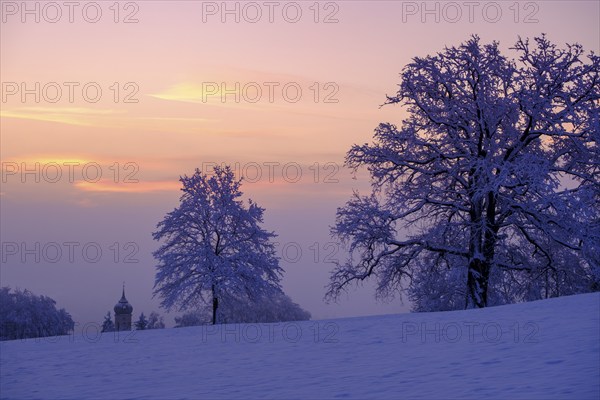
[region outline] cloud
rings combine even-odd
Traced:
[[[111,109],[98,109],[78,107],[23,107],[10,110],[1,110],[0,117],[52,122],[62,123],[71,125],[82,126],[93,126],[99,118],[125,112]]]
[[[187,117],[141,117],[140,119],[156,121],[165,121],[186,122],[218,122],[219,120],[203,118]]]
[[[165,100],[169,100],[199,103],[208,101],[208,96],[203,89],[202,85],[191,83],[178,83],[159,93],[153,94],[149,94],[149,96]]]
[[[98,206],[96,205],[98,204],[92,201],[92,200],[88,198],[83,198],[85,199],[80,199],[72,201],[72,203],[80,207],[85,208],[90,208]]]
[[[278,113],[276,120],[282,120],[282,115],[312,117],[330,120],[353,120],[357,121],[368,120],[374,114],[380,113],[379,107],[384,100],[378,91],[351,84],[321,81],[300,76],[277,74],[272,75],[253,71],[245,71],[236,75],[239,79],[217,79],[202,81],[187,80],[173,84],[147,96],[166,101],[181,102],[238,111]],[[364,108],[365,103],[369,104],[372,108]],[[206,122],[211,120],[200,119],[200,122]]]
[[[180,189],[181,185],[179,181],[142,181],[127,183],[119,182],[115,182],[112,180],[99,180],[98,182],[84,181],[79,181],[75,183],[75,187],[80,190],[87,192],[121,193],[146,193],[162,191],[175,191]]]
[[[248,89],[244,89],[244,84],[240,83],[224,83],[215,81],[198,83],[187,82],[177,83],[158,93],[148,94],[148,96],[162,100],[182,102],[198,104],[204,104],[208,106],[224,107],[251,110],[259,110],[264,108],[259,106],[260,103],[267,103],[268,97],[267,87],[260,87],[260,93],[256,91],[256,86]],[[246,101],[250,99],[253,101]]]

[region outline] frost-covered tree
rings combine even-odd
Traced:
[[[241,179],[237,180],[229,167],[215,167],[213,176],[204,175],[197,168],[193,175],[179,178],[183,185],[179,206],[171,212],[159,223],[153,239],[164,241],[154,255],[159,262],[155,279],[155,294],[162,298],[161,304],[168,309],[178,306],[180,310],[197,307],[202,304],[209,304],[212,308],[212,324],[218,323],[219,301],[226,295],[245,295],[253,299],[280,291],[279,281],[282,273],[272,239],[277,235],[262,228],[264,209],[250,200],[245,204],[241,199]]]
[[[371,176],[373,192],[366,197],[356,193],[338,212],[332,233],[348,245],[351,254],[347,262],[338,264],[332,273],[327,296],[334,299],[350,284],[375,276],[378,280],[377,295],[385,298],[406,287],[417,310],[453,309],[465,307],[476,307],[591,290],[600,283],[600,116],[600,58],[592,53],[586,54],[579,44],[559,48],[542,35],[533,41],[519,39],[512,49],[516,54],[516,60],[502,56],[498,43],[484,44],[476,36],[457,47],[445,48],[440,54],[415,59],[403,69],[397,95],[387,97],[386,104],[402,104],[408,113],[399,127],[387,122],[376,127],[373,144],[353,145],[346,158],[347,165],[355,170],[366,166]]]
[[[165,328],[165,324],[162,316],[160,316],[157,312],[153,311],[149,315],[148,319],[148,323],[146,329],[163,329]]]
[[[115,331],[115,326],[111,316],[110,311],[108,311],[104,318],[104,320],[102,326],[101,332],[111,332]]]
[[[148,321],[145,316],[143,312],[142,312],[139,317],[139,318],[135,323],[136,330],[143,330],[147,329],[148,323]]]
[[[41,295],[37,296],[27,290],[16,289],[12,292],[10,287],[2,287],[0,290],[0,340],[8,340],[63,335],[69,334],[74,328],[74,322],[68,312],[64,309],[57,309],[55,301],[49,297]]]

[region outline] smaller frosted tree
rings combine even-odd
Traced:
[[[139,319],[135,322],[136,329],[139,330],[144,330],[147,328],[148,322],[143,312],[140,315]]]
[[[175,328],[188,327],[206,325],[211,322],[210,318],[209,313],[205,312],[201,309],[195,309],[188,311],[179,317],[175,317]]]
[[[113,332],[115,329],[114,323],[111,317],[110,311],[108,311],[104,318],[104,319],[101,332]]]
[[[160,316],[157,312],[153,311],[149,314],[148,320],[148,324],[146,328],[147,329],[163,329],[165,328],[165,324],[162,316]]]
[[[251,300],[246,297],[226,298],[223,300],[223,304],[221,317],[224,323],[265,323],[310,320],[311,314],[303,309],[297,304],[293,302],[291,298],[281,291],[279,293],[270,295],[268,298],[264,297],[257,299]]]
[[[8,287],[1,287],[0,292],[0,340],[9,340],[64,335],[68,334],[73,331],[75,325],[69,313],[64,309],[56,309],[56,303],[52,298],[42,295],[38,296],[27,290],[17,289],[13,290]]]
[[[250,200],[245,204],[241,199],[241,179],[237,180],[229,167],[215,167],[213,176],[208,176],[197,169],[193,175],[179,178],[183,185],[179,206],[167,215],[158,225],[152,237],[163,244],[152,254],[159,262],[155,279],[154,294],[162,298],[161,305],[169,309],[177,307],[181,310],[199,307],[204,304],[212,306],[212,324],[218,323],[217,313],[221,299],[230,296],[247,296],[252,299],[280,292],[279,282],[282,272],[272,239],[277,235],[262,228],[264,209]]]

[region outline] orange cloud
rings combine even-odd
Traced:
[[[241,83],[230,83],[223,86],[221,82],[214,82],[205,82],[200,84],[187,82],[176,84],[159,93],[148,94],[148,96],[163,100],[200,104],[204,104],[208,106],[225,107],[230,108],[234,107],[238,109],[251,110],[259,110],[262,108],[254,103],[265,103],[264,99],[269,97],[259,93],[256,102],[253,100],[250,102],[244,100],[249,97],[254,100],[258,93],[247,94],[242,88]],[[207,122],[211,120],[204,120],[200,122]]]
[[[97,119],[104,117],[124,112],[111,109],[98,109],[78,107],[23,107],[10,110],[1,110],[0,117],[5,118],[11,118],[61,123],[70,125],[83,126],[91,126],[96,125]]]
[[[145,193],[163,191],[178,191],[181,185],[179,181],[143,181],[127,183],[118,183],[111,180],[101,180],[97,182],[81,181],[75,183],[75,187],[83,191],[88,192],[122,193]]]
[[[161,93],[149,94],[149,96],[165,100],[184,101],[198,103],[207,101],[208,97],[201,85],[190,83],[180,83],[170,87]]]

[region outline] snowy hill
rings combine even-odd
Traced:
[[[94,398],[212,398],[363,398],[592,399],[600,399],[600,292],[480,310],[419,314],[404,314],[284,324],[252,324],[158,330],[96,336],[95,328],[88,329],[88,335],[1,343],[0,398],[52,398],[71,399]]]

